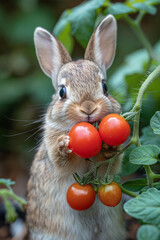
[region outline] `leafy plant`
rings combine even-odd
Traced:
[[[160,174],[155,172],[156,167],[160,160],[160,111],[156,111],[150,122],[150,126],[141,129],[140,114],[145,107],[153,116],[153,106],[151,110],[147,103],[147,99],[155,99],[159,102],[160,98],[159,91],[152,92],[150,95],[145,94],[147,90],[151,91],[159,89],[160,71],[160,43],[157,43],[153,48],[141,28],[141,21],[146,14],[156,15],[157,10],[156,5],[160,4],[160,0],[127,0],[123,3],[113,3],[108,0],[102,0],[100,1],[92,0],[85,2],[78,6],[72,9],[66,10],[55,26],[53,32],[57,37],[61,38],[62,34],[71,39],[72,44],[68,48],[65,38],[63,38],[63,43],[71,54],[73,48],[75,39],[85,48],[90,37],[95,27],[106,14],[113,14],[117,20],[122,19],[129,25],[141,43],[144,49],[139,50],[125,57],[124,61],[119,68],[116,69],[110,78],[110,88],[115,95],[120,99],[123,106],[123,110],[125,113],[121,115],[129,121],[132,120],[133,130],[132,136],[128,144],[118,152],[116,156],[103,162],[98,163],[83,176],[82,181],[89,182],[96,186],[102,184],[113,181],[114,176],[111,176],[110,171],[117,156],[124,152],[124,160],[123,158],[121,177],[126,176],[137,171],[139,168],[143,168],[146,174],[146,178],[135,179],[119,184],[123,192],[133,197],[124,204],[124,210],[130,215],[138,219],[142,224],[137,233],[138,240],[148,240],[153,239],[158,240],[160,237],[160,220],[159,216],[160,210]],[[104,179],[97,178],[97,171],[101,165],[108,164],[107,172]],[[137,97],[134,90],[138,84],[140,86]],[[77,173],[73,175],[78,182],[79,178]],[[148,71],[152,73],[147,77],[146,74]],[[143,84],[141,80],[143,78]]]
[[[158,240],[160,237],[160,220],[159,216],[160,210],[160,175],[154,171],[160,160],[160,111],[156,111],[151,120],[147,117],[153,115],[156,109],[155,105],[149,106],[148,101],[156,100],[158,106],[160,102],[159,85],[160,71],[160,41],[153,46],[149,42],[141,28],[141,24],[143,17],[147,14],[155,15],[157,10],[156,5],[160,4],[160,0],[127,0],[123,3],[113,3],[109,0],[89,0],[74,8],[66,10],[62,15],[52,31],[63,43],[71,54],[76,40],[85,48],[94,29],[104,16],[108,14],[113,14],[118,21],[121,19],[132,29],[143,48],[126,56],[120,66],[113,71],[108,84],[113,95],[115,95],[122,105],[124,114],[122,115],[127,119],[132,120],[133,130],[133,135],[128,144],[118,152],[116,156],[103,162],[99,162],[96,166],[83,176],[83,181],[90,180],[95,187],[101,183],[113,181],[114,177],[109,173],[117,156],[124,152],[124,157],[120,177],[126,176],[135,172],[142,167],[146,173],[146,178],[135,179],[119,184],[123,192],[134,197],[124,204],[124,210],[129,214],[139,220],[142,224],[137,233],[138,240]],[[2,81],[1,86],[4,91],[1,95],[3,106],[9,104],[8,101],[12,102],[16,97],[20,99],[22,93],[27,94],[31,92],[34,99],[39,99],[46,103],[47,101],[44,97],[44,88],[38,88],[39,93],[37,94],[37,86],[43,86],[43,77],[31,72],[30,76],[24,79],[23,84],[19,81],[15,81],[12,88],[6,88]],[[19,203],[21,208],[26,202],[14,194],[11,188],[12,182],[9,180],[0,179],[0,183],[5,185],[6,189],[0,189],[0,195],[4,200],[7,212],[6,219],[8,221],[14,220],[17,216],[9,199],[13,199]],[[19,43],[24,44],[31,38],[29,37],[31,33],[30,22],[27,26],[27,34],[24,25],[28,21],[28,17],[26,13],[25,16],[18,15],[15,19],[19,24],[12,23],[13,28],[11,36],[11,41],[15,42],[19,41],[22,28],[25,33],[24,36]],[[30,19],[36,21],[42,21],[41,15],[42,11],[46,21],[44,25],[51,26],[51,15],[49,10],[44,12],[44,9],[39,12],[33,6],[33,12]],[[93,173],[97,173],[98,169],[104,164],[108,164],[108,168],[104,179],[99,179],[93,180]],[[9,74],[13,72],[17,74],[15,65],[9,64],[12,67],[8,74],[5,67],[2,68],[3,79],[7,79],[9,87],[11,83]],[[30,57],[28,54],[25,67],[21,73],[23,77],[24,72],[31,70]],[[147,112],[146,116],[142,115],[150,124],[150,126],[146,126],[142,129],[143,124],[140,120],[140,114]],[[7,27],[1,26],[6,39],[7,37]],[[38,81],[42,79],[41,83],[35,86],[35,80],[32,80],[33,76]],[[6,94],[6,89],[9,91],[10,98],[5,98]],[[18,63],[18,69],[24,54],[23,52]],[[138,86],[140,86],[138,97],[135,93]],[[50,84],[45,92],[51,91]],[[0,11],[0,18],[3,19],[3,13]],[[17,58],[16,53],[11,62],[15,62],[13,59]],[[74,174],[75,179],[78,180],[79,176]],[[118,176],[116,176],[115,181],[119,182]],[[145,94],[148,89],[149,95]],[[30,79],[30,84],[28,84],[28,78]],[[147,77],[148,72],[152,73]],[[6,58],[6,63],[10,58]],[[34,47],[30,45],[29,49]]]
[[[22,210],[24,210],[24,206],[27,204],[25,200],[17,196],[13,191],[11,187],[11,186],[15,184],[15,182],[14,182],[9,179],[0,179],[0,184],[5,186],[7,188],[3,189],[0,189],[0,196],[4,201],[5,208],[6,210],[6,214],[5,218],[6,222],[12,222],[16,220],[17,216],[17,214],[13,205],[13,201],[17,203],[21,209]],[[12,203],[11,201],[12,199]]]

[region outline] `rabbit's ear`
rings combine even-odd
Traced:
[[[110,66],[111,65],[114,58],[116,47],[116,46],[117,26],[115,18],[111,15],[109,15],[103,19],[97,27],[92,35],[87,47],[84,58],[92,61],[99,65],[100,68],[105,72]]]
[[[69,54],[65,48],[59,41],[58,39],[57,39],[47,31],[41,27],[37,27],[34,33],[34,40],[36,51],[37,57],[40,65],[45,74],[52,79],[53,84],[56,89],[57,85],[56,78],[59,70],[62,66],[64,64],[68,62],[73,61],[72,60]]]

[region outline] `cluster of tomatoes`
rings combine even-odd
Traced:
[[[69,134],[70,140],[69,147],[74,153],[83,158],[88,158],[92,157],[96,155],[100,152],[102,145],[102,141],[111,146],[116,146],[121,144],[126,141],[130,134],[130,127],[128,123],[124,118],[117,114],[110,114],[105,116],[100,123],[98,131],[92,124],[86,122],[82,122],[77,124],[70,130]],[[76,182],[70,186],[67,192],[67,201],[70,207],[76,210],[83,210],[87,209],[92,206],[95,200],[95,193],[94,189],[91,184],[81,185]],[[122,194],[121,189],[116,182],[111,182],[111,184],[101,185],[98,190],[98,194],[99,198],[103,204],[112,207],[118,205],[121,200]]]
[[[85,210],[91,207],[93,204],[95,200],[96,195],[94,189],[91,184],[83,185],[81,185],[76,182],[69,187],[69,188],[67,192],[67,201],[69,205],[72,209],[82,211],[80,210]],[[112,182],[112,183],[104,185],[101,185],[98,190],[98,194],[99,198],[103,204],[110,207],[114,207],[120,203],[122,197],[122,193],[121,189],[117,183],[116,182]]]

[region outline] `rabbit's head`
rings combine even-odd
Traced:
[[[46,120],[46,124],[58,130],[69,131],[77,122],[89,122],[91,123],[98,122],[106,115],[110,113],[120,113],[120,105],[114,98],[109,95],[106,84],[106,71],[110,66],[114,58],[116,46],[116,40],[117,28],[116,21],[112,15],[109,15],[103,19],[97,27],[92,35],[85,52],[84,60],[73,61],[64,46],[52,35],[47,31],[39,27],[35,30],[34,38],[37,56],[41,67],[45,74],[51,78],[56,91],[47,113]]]

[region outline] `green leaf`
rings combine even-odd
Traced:
[[[136,192],[139,191],[147,185],[147,179],[145,178],[141,179],[130,180],[124,183],[122,186],[126,189],[130,191]]]
[[[145,146],[141,146],[134,149],[131,153],[129,157],[129,159],[132,164],[149,165],[155,164],[157,162],[159,153],[160,153],[160,148],[156,145],[143,145]]]
[[[136,12],[136,10],[132,8],[131,8],[128,6],[122,3],[114,3],[116,4],[112,4],[107,8],[107,12],[114,15],[128,14]]]
[[[143,3],[144,5],[144,3],[148,5],[155,5],[160,3],[160,0],[130,0],[126,1],[126,4],[130,6],[132,6],[134,4],[139,3]]]
[[[124,208],[125,212],[133,217],[134,217],[141,220],[146,223],[149,223],[154,224],[160,227],[160,191],[154,188],[150,188],[145,192],[132,199],[131,199],[124,204]]]
[[[141,143],[144,145],[150,144],[154,144],[160,146],[160,139],[159,135],[155,135],[153,132],[153,131],[150,126],[148,126],[142,129],[142,135],[140,139]]]
[[[70,23],[68,23],[65,28],[58,37],[58,38],[61,42],[66,48],[71,55],[73,49],[74,43],[74,41],[71,35]]]
[[[114,179],[114,180],[116,183],[120,183],[121,181],[121,177],[118,175],[116,175]]]
[[[68,18],[71,13],[71,10],[65,10],[58,21],[54,27],[53,32],[53,34],[57,37],[61,34],[66,27],[69,22],[69,19]]]
[[[0,184],[2,184],[8,187],[15,184],[15,182],[13,181],[10,180],[12,179],[6,179],[0,178]]]
[[[11,186],[15,184],[15,182],[13,181],[10,180],[12,179],[5,179],[1,178],[0,180],[0,184],[4,185],[5,186],[6,186],[11,192],[12,190]]]
[[[141,166],[139,165],[135,165],[131,163],[130,164],[129,157],[129,156],[131,152],[131,151],[136,147],[133,145],[125,151],[122,163],[121,171],[120,176],[122,177],[127,176],[137,171]]]
[[[143,225],[138,229],[137,236],[138,240],[159,240],[160,238],[160,232],[158,228],[156,226],[152,225]]]
[[[86,2],[85,2],[78,6],[72,9],[72,12],[69,17],[69,20],[71,24],[71,30],[72,34],[76,37],[77,41],[85,48],[94,29],[94,23],[96,19],[97,13],[97,9],[102,6],[105,0],[98,0],[100,1],[95,0],[91,0]]]
[[[4,203],[6,211],[6,214],[5,219],[7,223],[10,222],[14,222],[16,220],[17,216],[17,214],[13,206],[10,201],[6,198],[4,198]]]
[[[139,10],[144,11],[150,14],[154,14],[152,15],[156,14],[156,8],[154,6],[150,6],[144,2],[142,3],[136,3],[132,5],[133,7]]]
[[[155,134],[160,135],[160,111],[157,111],[153,116],[150,121],[150,125],[153,130]]]
[[[151,5],[155,5],[160,3],[160,0],[146,0],[147,3]]]

